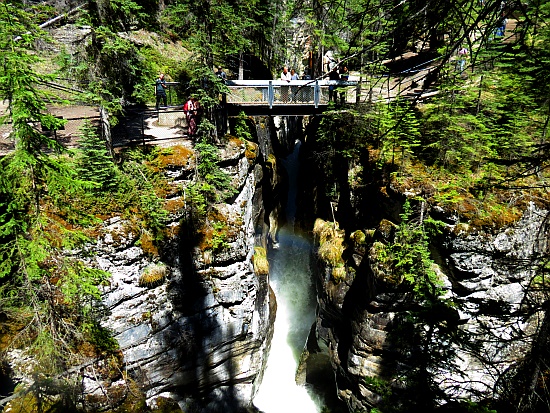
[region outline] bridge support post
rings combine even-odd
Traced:
[[[314,104],[315,108],[318,108],[320,100],[320,92],[321,92],[318,80],[315,81],[314,92]]]
[[[271,81],[269,81],[268,92],[268,100],[269,108],[272,109],[274,101],[274,93],[273,82]]]

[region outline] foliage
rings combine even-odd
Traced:
[[[212,230],[213,228],[211,240],[212,246],[212,251],[216,251],[230,247],[227,241],[227,224],[223,222],[218,221],[214,221],[212,224]]]
[[[10,3],[0,6],[1,23],[0,42],[5,63],[0,69],[0,97],[8,103],[8,111],[0,120],[2,124],[11,122],[11,138],[15,143],[15,151],[0,160],[0,274],[2,280],[1,303],[3,312],[9,319],[20,320],[21,327],[10,339],[9,348],[19,347],[24,349],[24,356],[33,361],[31,373],[38,379],[43,373],[53,377],[80,362],[91,352],[78,350],[91,347],[95,355],[116,350],[116,343],[98,321],[101,314],[99,286],[108,278],[108,274],[90,266],[72,254],[82,255],[82,246],[89,240],[82,229],[93,223],[93,208],[87,208],[90,204],[99,206],[111,203],[111,208],[102,210],[104,214],[112,210],[114,195],[139,195],[126,204],[135,204],[136,199],[140,201],[138,210],[146,217],[144,226],[158,230],[164,215],[144,167],[124,165],[118,172],[89,123],[84,126],[81,151],[74,158],[64,151],[58,142],[40,132],[40,126],[52,130],[58,129],[63,122],[48,113],[45,103],[49,99],[37,85],[50,79],[34,72],[33,68],[37,61],[33,48],[36,38],[43,35],[33,24],[23,8]],[[42,391],[56,391],[51,387],[32,386],[28,389],[40,397]]]
[[[9,346],[22,348],[25,356],[34,361],[29,365],[30,373],[38,379],[45,374],[53,378],[71,365],[81,362],[84,355],[77,352],[80,346],[97,342],[99,329],[89,327],[97,324],[98,303],[100,295],[99,286],[109,276],[105,272],[89,266],[82,259],[70,255],[88,241],[75,218],[84,215],[72,201],[75,195],[89,191],[94,185],[77,177],[72,160],[64,154],[62,146],[53,139],[40,132],[40,125],[51,130],[57,129],[63,124],[46,110],[47,97],[38,86],[50,78],[36,74],[33,68],[38,60],[33,48],[38,37],[46,38],[32,22],[33,18],[20,3],[3,3],[0,7],[0,46],[5,61],[0,70],[0,99],[8,102],[8,110],[0,120],[1,124],[11,122],[10,139],[15,142],[15,151],[0,159],[0,275],[2,286],[0,300],[3,312],[10,318],[22,320],[21,328],[10,340]],[[43,389],[37,385],[33,393],[39,397]],[[59,379],[70,386],[69,380]]]
[[[219,167],[219,153],[217,147],[208,143],[204,139],[194,147],[198,151],[197,170],[199,175],[197,181],[193,184],[187,187],[189,192],[190,197],[195,209],[199,216],[204,214],[208,205],[230,196],[234,193],[229,176]]]
[[[250,131],[249,127],[247,123],[248,118],[245,113],[241,111],[238,116],[235,123],[234,130],[236,136],[241,139],[248,141],[252,141],[253,137]]]
[[[434,264],[430,256],[428,236],[423,227],[423,223],[417,224],[410,220],[411,212],[410,204],[406,201],[401,218],[401,222],[391,243],[378,251],[378,260],[389,270],[391,278],[398,284],[405,282],[411,287],[420,301],[427,299],[434,300],[442,294],[441,287],[441,281],[433,269]]]
[[[397,312],[388,328],[387,345],[402,364],[395,375],[381,388],[376,381],[368,380],[369,387],[383,397],[379,406],[382,411],[407,411],[412,408],[418,410],[435,408],[435,400],[452,401],[454,396],[443,392],[439,386],[439,377],[443,374],[453,374],[457,381],[468,380],[456,361],[458,347],[474,355],[482,357],[480,343],[475,341],[470,332],[459,329],[459,315],[452,300],[445,297],[441,278],[435,270],[435,266],[430,253],[430,241],[436,238],[444,224],[429,217],[420,222],[413,219],[412,210],[408,200],[404,205],[400,223],[388,244],[375,243],[376,261],[385,269],[385,280],[400,290],[403,295]],[[391,401],[387,396],[391,394]]]
[[[165,21],[174,32],[178,34],[187,45],[198,54],[200,62],[211,71],[215,61],[222,61],[226,56],[237,55],[250,49],[260,21],[262,17],[262,5],[257,0],[247,1],[240,0],[231,2],[227,1],[212,2],[204,0],[199,1],[177,0],[167,8],[164,15]]]
[[[77,171],[81,180],[92,182],[96,184],[96,192],[113,191],[116,187],[116,170],[112,159],[108,153],[105,143],[98,135],[96,131],[92,126],[89,121],[86,121],[81,128],[81,137],[79,141],[79,158],[77,162],[78,166]]]
[[[366,387],[375,393],[379,395],[387,402],[388,402],[392,395],[392,390],[388,383],[378,377],[374,376],[365,376],[364,380]]]
[[[402,153],[402,162],[404,162],[406,156],[412,156],[415,152],[415,148],[420,147],[420,129],[419,122],[415,115],[411,106],[399,99],[388,105],[386,115],[379,121],[385,126],[385,130],[382,134],[381,155],[381,162],[385,159],[386,153],[391,152],[391,163],[394,164],[396,149],[400,148]]]

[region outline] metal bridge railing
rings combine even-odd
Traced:
[[[335,92],[342,95],[345,101],[355,102],[355,97],[348,98],[348,93],[345,93],[350,89],[356,89],[358,82],[354,81],[326,80],[294,80],[289,82],[277,80],[228,80],[226,83],[230,91],[227,95],[227,103],[241,104],[267,105],[271,108],[275,105],[290,105],[294,104],[307,105],[313,105],[317,108],[321,104],[327,104],[329,100],[329,89],[333,88]]]

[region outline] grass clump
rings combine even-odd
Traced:
[[[337,282],[339,282],[345,279],[346,277],[347,272],[346,271],[346,267],[342,264],[338,264],[337,266],[333,267],[332,271],[332,275],[333,279]]]
[[[257,246],[259,247],[254,247],[254,254],[253,259],[254,271],[256,275],[265,275],[269,274],[269,261],[268,261],[265,248]]]
[[[159,285],[163,282],[166,277],[168,270],[165,264],[161,263],[152,263],[147,266],[143,271],[140,277],[138,282],[139,286],[144,287],[151,287]]]
[[[319,242],[318,256],[333,267],[333,277],[335,281],[340,281],[345,275],[345,269],[342,257],[344,250],[344,242],[345,232],[339,228],[338,223],[325,221],[319,218],[315,222],[313,231]],[[335,269],[338,267],[343,267],[344,272],[343,274],[341,269]]]

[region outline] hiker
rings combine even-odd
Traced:
[[[297,94],[298,96],[299,88],[296,86],[291,86],[291,98],[290,100],[294,102],[299,100]],[[290,73],[291,77],[291,81],[295,80],[299,80],[299,76],[298,75],[294,69],[291,69]]]
[[[216,73],[215,71],[216,76],[223,82],[224,84],[227,79],[226,73],[223,70],[221,66],[218,66],[217,71]]]
[[[166,89],[166,82],[164,78],[164,74],[162,73],[161,73],[156,81],[155,91],[156,99],[156,109],[158,112],[161,99],[163,103],[163,107],[167,107],[167,97],[165,89]]]
[[[340,73],[339,75],[338,70],[337,65],[333,66],[331,71],[330,71],[328,76],[330,81],[339,80],[340,80]],[[332,101],[337,102],[337,94],[336,90],[337,86],[333,84],[329,85],[329,102]]]
[[[288,84],[291,80],[291,75],[288,71],[288,67],[284,65],[280,78],[281,81],[286,81]],[[282,102],[286,102],[285,103],[289,101],[289,87],[287,86],[281,86],[281,98]]]
[[[197,131],[198,118],[198,114],[200,109],[200,105],[198,101],[195,97],[190,97],[186,102],[183,107],[185,114],[187,122],[188,128],[188,136],[194,136]]]
[[[466,61],[466,57],[468,53],[468,50],[464,47],[462,47],[458,52],[457,70],[461,73],[464,71]]]

